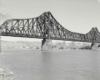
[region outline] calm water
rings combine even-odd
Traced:
[[[59,51],[46,52],[36,51],[6,51],[1,53],[0,59],[0,63],[7,68],[8,68],[14,72],[14,76],[15,80],[100,80],[100,51],[90,50],[71,50],[65,51],[61,50]]]

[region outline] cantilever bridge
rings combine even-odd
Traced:
[[[1,31],[1,36],[7,36],[22,37],[34,38],[47,39],[49,38],[53,40],[59,40],[72,41],[87,42],[96,43],[100,43],[100,34],[97,28],[96,27],[91,29],[88,33],[84,34],[72,32],[66,29],[61,25],[57,21],[50,12],[44,12],[44,13],[37,17],[28,19],[11,19],[4,22],[0,27],[0,28],[2,32]]]

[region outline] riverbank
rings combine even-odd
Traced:
[[[30,42],[20,41],[16,42],[12,41],[1,41],[1,49],[2,51],[9,50],[7,51],[12,50],[41,50],[41,42]],[[73,49],[71,50],[79,49],[83,49],[81,50],[86,49],[90,50],[91,48],[91,47],[90,43],[78,43],[70,42],[72,43],[60,42],[55,42],[57,43],[52,43],[52,50],[62,50]]]

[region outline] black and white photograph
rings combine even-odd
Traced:
[[[100,80],[100,0],[0,0],[0,80]]]

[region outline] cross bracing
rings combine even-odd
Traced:
[[[21,37],[36,38],[45,39],[43,38],[47,39],[49,38],[53,40],[58,40],[73,41],[88,42],[92,42],[96,43],[94,42],[100,43],[100,34],[97,28],[96,27],[91,29],[88,33],[84,34],[73,32],[70,31],[65,28],[58,22],[57,21],[50,12],[44,12],[44,13],[37,17],[28,19],[11,19],[4,22],[0,27],[1,31],[2,31],[1,36],[8,36]]]

